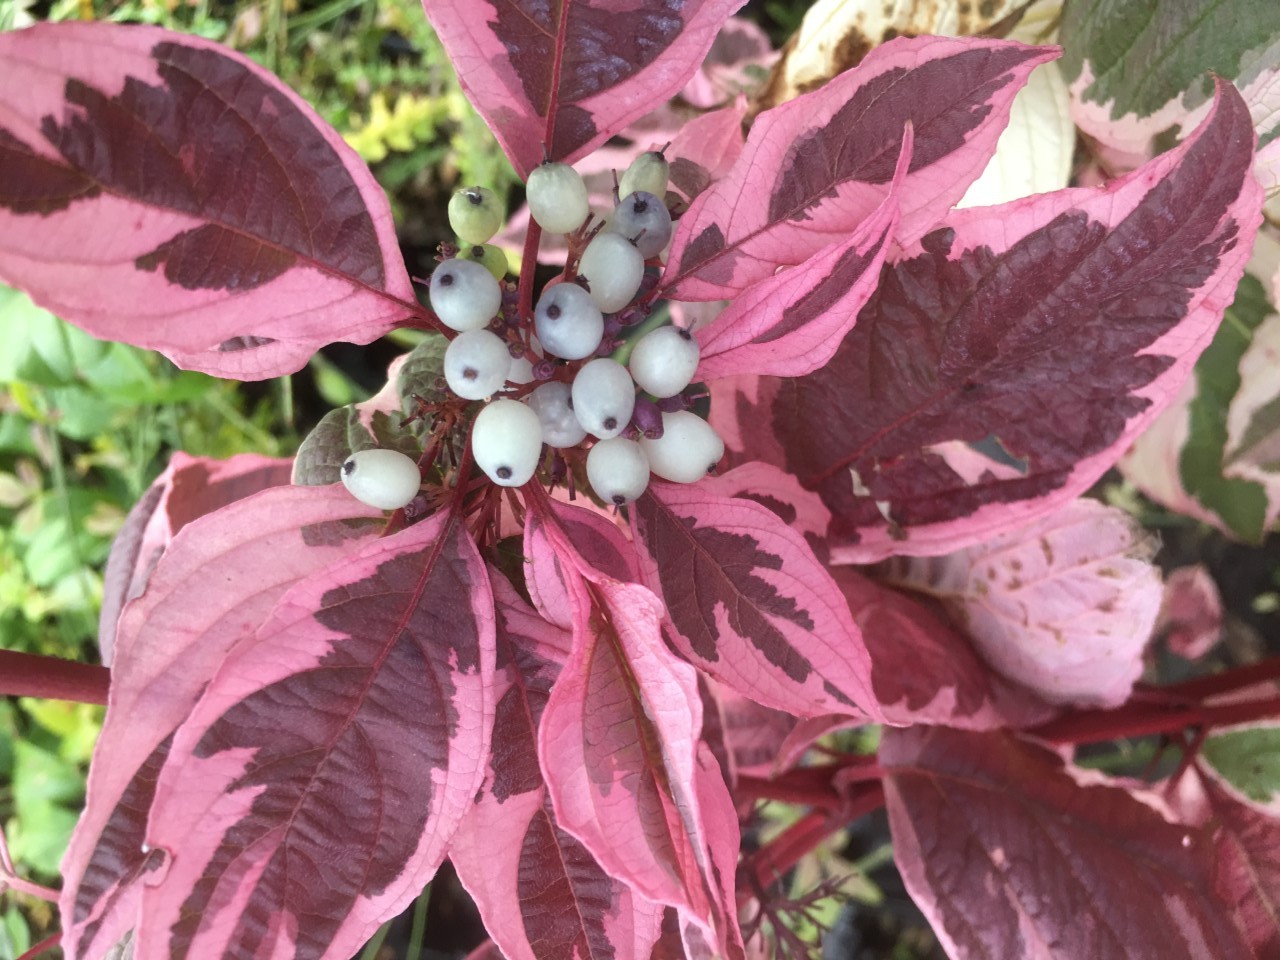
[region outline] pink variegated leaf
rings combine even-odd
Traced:
[[[670,161],[670,184],[690,201],[694,199],[715,181],[726,175],[740,155],[744,145],[743,128],[746,112],[745,103],[740,100],[736,104],[693,118],[682,126],[664,153]]]
[[[887,722],[895,724],[936,723],[962,729],[987,729],[1031,726],[1049,719],[1055,709],[1034,694],[992,670],[976,653],[970,641],[924,603],[871,580],[850,567],[832,567],[831,572],[844,595],[870,656],[872,688]]]
[[[260,490],[289,483],[291,461],[243,453],[223,462],[176,452],[167,467],[132,508],[111,547],[103,579],[103,598],[99,621],[99,648],[104,666],[113,662],[117,622],[125,604],[144,592],[152,571],[178,531],[191,521]]]
[[[744,94],[752,95],[762,82],[761,78],[778,58],[778,53],[773,50],[768,34],[752,20],[735,16],[729,18],[720,29],[700,68],[680,92],[680,100],[700,109],[712,109]]]
[[[792,715],[763,706],[709,679],[704,677],[704,714],[703,741],[710,744],[709,727],[718,730],[723,757],[720,762],[724,776],[734,783],[738,774],[772,776],[779,749],[798,722]]]
[[[702,351],[697,377],[708,380],[728,375],[767,374],[775,376],[802,376],[827,364],[879,282],[880,269],[892,244],[898,218],[901,188],[912,152],[912,130],[907,124],[892,182],[880,205],[845,239],[813,255],[805,262],[752,285],[709,325],[696,333]]]
[[[825,562],[827,555],[825,536],[831,517],[819,496],[801,486],[793,476],[768,463],[760,461],[750,461],[724,473],[706,477],[700,484],[705,491],[723,497],[734,497],[755,502],[767,508],[793,530],[803,535],[816,557]]]
[[[162,351],[181,366],[242,379],[258,379],[299,370],[318,347],[337,339],[367,344],[407,317],[423,314],[402,265],[387,200],[360,159],[302,99],[249,59],[205,40],[148,27],[71,22],[46,24],[0,35],[0,162],[6,173],[0,188],[0,278],[29,292],[38,303],[96,335]]]
[[[90,772],[87,803],[63,864],[63,948],[71,960],[95,957],[135,924],[141,893],[136,881],[161,865],[159,854],[148,855],[143,844],[147,817],[161,767],[168,757],[175,731],[187,718],[218,666],[236,644],[250,636],[292,584],[352,554],[381,529],[381,513],[361,504],[341,489],[282,487],[266,490],[201,518],[185,518],[181,511],[201,502],[187,482],[197,478],[210,479],[227,494],[256,474],[253,468],[279,465],[257,458],[215,463],[175,457],[165,485],[156,488],[166,500],[151,516],[164,518],[165,529],[177,532],[152,572],[145,595],[129,604],[119,621],[119,638],[107,716]],[[219,480],[221,467],[233,471]]]
[[[1086,706],[1117,706],[1127,700],[1143,669],[1143,657],[1161,605],[1163,590],[1160,571],[1150,562],[1158,543],[1128,514],[1090,499],[1079,499],[1032,523],[947,556],[896,560],[892,568],[893,580],[941,600],[964,627],[981,657],[996,670],[1050,702]]]
[[[531,509],[526,516],[524,539],[526,586],[535,606],[545,619],[567,630],[572,629],[574,616],[571,579],[576,576],[572,561],[567,568],[555,539],[562,536],[591,569],[619,581],[640,582],[642,578],[637,555],[621,529],[613,521],[590,509],[571,505],[555,500],[547,500],[549,516]],[[550,522],[556,530],[547,529]]]
[[[592,569],[571,543],[545,500],[533,503],[548,545],[557,552],[572,613],[573,651],[548,700],[539,730],[539,757],[556,819],[563,829],[581,841],[605,870],[648,900],[682,908],[711,929],[714,894],[705,834],[695,793],[696,751],[702,716],[695,670],[669,653],[660,634],[662,605],[646,587],[613,579]]]
[[[1259,958],[1280,956],[1280,819],[1239,802],[1210,778],[1205,778],[1204,785],[1208,806],[1217,829],[1214,837],[1217,866],[1214,889],[1220,900],[1227,905],[1239,928]]]
[[[799,264],[824,247],[842,240],[880,205],[891,183],[901,146],[901,132],[908,123],[914,126],[915,145],[903,190],[898,237],[904,243],[916,239],[938,222],[982,171],[1007,120],[1010,102],[1034,66],[1057,56],[1056,50],[988,39],[930,38],[889,42],[871,52],[859,65],[817,90],[759,115],[751,129],[742,155],[730,174],[700,196],[679,224],[662,285],[678,299],[713,300],[727,298],[772,275],[778,266]]]
[[[315,960],[344,960],[383,923],[419,894],[444,857],[445,845],[475,797],[486,767],[493,708],[494,606],[486,569],[458,514],[448,511],[365,546],[342,561],[297,583],[279,600],[268,620],[227,658],[178,735],[158,785],[146,842],[166,855],[167,868],[145,889],[135,957],[148,960],[177,956],[255,960],[285,956]]]
[[[712,912],[715,936],[713,954],[725,960],[745,960],[746,955],[738,919],[736,882],[741,836],[735,803],[716,760],[707,744],[699,744],[695,787],[709,854],[709,877],[712,881]],[[696,931],[706,934],[705,927],[694,918]]]
[[[1242,272],[1260,216],[1260,192],[1250,173],[1253,137],[1249,116],[1233,87],[1221,85],[1215,108],[1193,139],[1101,190],[1065,190],[998,207],[962,211],[883,271],[880,286],[829,364],[807,377],[756,384],[756,395],[772,399],[764,410],[737,399],[731,417],[745,427],[743,460],[759,458],[754,436],[784,446],[784,466],[832,510],[832,557],[863,563],[893,554],[935,555],[955,550],[1047,514],[1091,485],[1173,398],[1212,336]]]
[[[646,575],[665,601],[672,630],[668,637],[682,656],[726,686],[765,705],[803,717],[826,713],[847,713],[876,719],[879,714],[870,684],[871,663],[850,614],[834,582],[801,537],[764,506],[744,500],[716,496],[699,487],[661,483],[652,485],[632,506],[632,523],[648,561]]]
[[[959,960],[1015,957],[1024,960],[1162,960],[1174,957],[1202,960],[1246,960],[1254,955],[1213,893],[1215,851],[1209,830],[1171,822],[1121,786],[1078,784],[1055,753],[1007,734],[958,732],[941,727],[886,730],[879,753],[896,859],[909,893],[928,918],[949,957]]]
[[[495,134],[522,178],[547,157],[572,163],[678,92],[695,72],[723,23],[741,4],[741,0],[667,0],[659,4],[637,4],[608,0],[560,0],[539,4],[521,0],[485,0],[480,5],[462,0],[424,0],[425,11],[456,67],[462,87]]]
[[[560,960],[569,956],[587,960],[647,960],[658,933],[662,909],[636,896],[626,884],[607,874],[581,843],[557,826],[537,757],[537,729],[552,683],[569,651],[570,636],[536,615],[506,581],[491,572],[497,615],[497,672],[493,749],[484,788],[450,842],[449,855],[463,885],[475,900],[488,932],[509,960]]]
[[[1200,564],[1175,568],[1166,575],[1160,608],[1152,635],[1163,641],[1171,652],[1186,659],[1197,659],[1208,653],[1222,639],[1224,623],[1223,601],[1218,586],[1208,568]]]

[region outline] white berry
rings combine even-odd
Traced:
[[[502,302],[502,292],[499,283],[483,264],[469,259],[451,258],[440,263],[432,274],[430,282],[430,297],[432,309],[444,324],[454,330],[463,331],[484,328],[499,310]]]
[[[586,466],[588,480],[593,490],[605,502],[620,506],[634,500],[643,493],[649,483],[650,467],[646,456],[638,443],[621,437],[616,437],[600,441],[593,446],[587,457]]]
[[[416,462],[405,454],[389,449],[374,448],[355,452],[343,464],[340,471],[343,485],[360,502],[377,509],[388,510],[398,509],[408,504],[418,493],[422,481]]]
[[[691,382],[701,357],[698,342],[686,329],[672,326],[663,326],[649,332],[637,341],[630,356],[629,366],[632,377],[640,387],[655,397],[664,398],[678,394]]]
[[[634,382],[624,366],[609,358],[598,358],[587,363],[578,371],[572,386],[571,395],[573,410],[579,422],[586,431],[601,439],[607,439],[618,435],[626,428],[632,416],[635,401]]]
[[[509,399],[498,399],[488,404],[477,416],[472,429],[472,451],[476,464],[498,485],[512,487],[520,486],[529,481],[538,466],[543,441],[541,425],[537,414],[522,402]]]
[[[463,399],[478,400],[489,397],[504,385],[511,369],[512,359],[506,342],[485,328],[461,333],[448,345],[444,356],[443,371],[450,390]]]
[[[587,189],[580,175],[568,164],[547,162],[542,164],[530,173],[526,186],[526,197],[531,216],[543,230],[556,234],[566,234],[580,227],[589,213],[589,202]]]
[[[578,273],[588,280],[592,299],[603,313],[612,313],[622,309],[632,300],[639,288],[644,272],[644,258],[632,243],[621,234],[605,231],[597,235],[588,245],[579,262]]]
[[[567,383],[552,381],[540,386],[530,393],[526,401],[539,417],[542,428],[544,442],[554,448],[566,448],[575,446],[585,439],[587,433],[576,417],[571,404],[571,388]]]
[[[655,151],[648,151],[637,156],[622,175],[619,182],[619,196],[624,197],[636,191],[643,191],[661,198],[665,197],[669,179],[669,164],[662,153]]]
[[[609,226],[610,231],[622,235],[633,243],[643,258],[647,259],[658,255],[666,246],[672,234],[672,222],[670,214],[664,203],[656,195],[643,191],[637,191],[623,197],[614,213]]]
[[[535,329],[537,337],[547,351],[553,355],[568,360],[584,359],[596,351],[603,337],[604,323],[600,309],[585,289],[571,282],[561,282],[543,291],[535,310]]]
[[[705,477],[724,455],[724,443],[714,429],[704,420],[691,411],[679,411],[672,413],[663,413],[663,436],[655,441],[643,437],[639,442],[649,461],[651,470],[655,475],[674,482],[691,483]]]

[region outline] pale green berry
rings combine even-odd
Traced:
[[[488,244],[463,246],[459,251],[458,257],[481,263],[499,282],[506,276],[508,265],[506,254],[501,248]]]
[[[451,228],[466,244],[477,245],[487,243],[501,227],[505,219],[505,212],[501,201],[491,190],[478,186],[458,190],[452,197],[448,206],[448,215]]]
[[[526,197],[531,216],[544,231],[555,234],[567,234],[581,227],[589,212],[589,202],[587,189],[580,175],[571,166],[561,163],[546,162],[531,171],[526,186]]]
[[[619,181],[619,196],[624,197],[636,191],[643,191],[663,199],[667,190],[669,179],[669,164],[662,153],[657,151],[648,151],[637,156],[622,175]]]

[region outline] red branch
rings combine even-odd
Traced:
[[[62,938],[62,932],[54,934],[42,941],[38,943],[19,957],[18,960],[35,960],[35,958],[59,945]]]
[[[0,650],[0,695],[27,696],[106,705],[110,679],[109,668],[46,656]]]
[[[1177,705],[1159,706],[1148,703],[1129,704],[1110,710],[1078,711],[1027,731],[1033,736],[1054,742],[1078,744],[1100,742],[1139,736],[1174,733],[1190,728],[1223,726],[1271,718],[1280,717],[1280,696],[1263,699],[1211,706],[1198,705],[1182,706]]]

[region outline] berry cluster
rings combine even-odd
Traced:
[[[594,225],[582,176],[565,163],[545,162],[530,174],[525,190],[531,215],[542,231],[568,235],[570,254],[565,273],[545,286],[529,316],[522,316],[515,286],[505,283],[506,257],[488,242],[506,220],[501,201],[488,189],[476,186],[456,192],[448,207],[450,225],[460,240],[456,254],[443,260],[430,277],[430,303],[439,320],[455,333],[444,353],[443,374],[449,390],[464,401],[487,401],[472,424],[471,447],[474,461],[496,485],[514,487],[527,483],[544,463],[558,473],[585,458],[585,477],[603,502],[622,506],[644,493],[651,475],[686,484],[700,479],[721,459],[725,446],[712,427],[689,408],[690,385],[699,362],[699,346],[690,333],[651,313],[645,263],[662,253],[672,235],[672,219],[665,200],[669,165],[660,151],[640,155],[621,176],[610,217]],[[343,482],[361,501],[384,508],[405,506],[418,492],[416,464],[386,449],[355,453],[342,467]],[[398,458],[414,467],[412,479]]]

